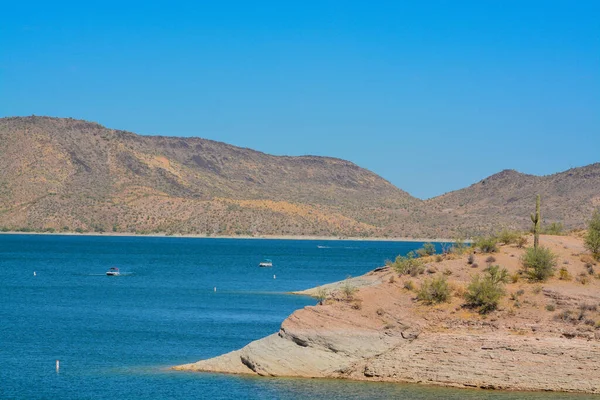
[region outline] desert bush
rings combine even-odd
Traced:
[[[474,263],[472,264],[471,265],[472,268],[477,268],[478,266],[478,264],[476,263]]]
[[[563,224],[558,222],[554,222],[542,229],[542,233],[544,234],[551,235],[562,235],[564,230]]]
[[[557,257],[550,249],[542,247],[536,248],[527,248],[521,259],[523,267],[523,273],[532,281],[544,281],[553,276],[557,261]]]
[[[562,267],[559,271],[559,279],[567,281],[572,280],[572,276],[569,273],[567,269],[568,268]]]
[[[510,280],[512,283],[516,283],[518,282],[520,278],[520,274],[519,273],[515,273],[511,275],[510,276]]]
[[[391,284],[395,283],[395,276],[393,275],[391,275],[388,282]]]
[[[564,322],[573,323],[577,323],[577,318],[573,316],[573,312],[569,310],[565,310],[555,315],[553,319],[557,321]]]
[[[487,260],[485,260],[487,264],[490,264],[496,262],[496,258],[494,256],[490,256],[485,259]]]
[[[541,293],[542,289],[542,286],[540,285],[535,285],[532,290],[533,293],[537,295],[537,294]]]
[[[591,252],[595,259],[600,260],[600,210],[596,210],[593,215],[588,225],[587,233],[584,239],[584,243],[586,248]]]
[[[493,253],[498,251],[497,244],[498,242],[496,238],[491,236],[489,237],[482,237],[477,239],[475,243],[475,247],[480,249],[483,253]]]
[[[425,272],[425,268],[421,259],[416,258],[414,252],[410,252],[405,256],[398,256],[392,265],[395,271],[400,275],[407,275],[416,276]]]
[[[522,236],[517,239],[516,243],[515,243],[518,248],[524,248],[527,244],[527,238],[524,236]]]
[[[432,304],[446,302],[449,300],[451,292],[449,285],[445,276],[442,275],[435,278],[426,280],[423,282],[417,294],[417,299],[427,304]]]
[[[326,288],[320,287],[317,291],[315,296],[317,300],[318,300],[320,305],[323,305],[323,303],[327,298],[329,294],[329,293]]]
[[[415,287],[414,288],[414,283],[410,280],[406,280],[408,281],[405,281],[403,286],[405,290],[413,291]]]
[[[341,289],[343,294],[346,298],[348,300],[352,300],[355,292],[357,291],[357,288],[351,284],[352,283],[348,280],[347,279]]]
[[[463,239],[459,237],[460,238],[455,238],[453,243],[450,249],[450,252],[458,255],[462,255],[468,248]]]
[[[429,243],[424,243],[423,247],[417,250],[416,253],[419,257],[422,257],[434,255],[436,252],[435,245],[432,243],[427,242]]]
[[[478,308],[480,313],[484,314],[496,309],[500,300],[505,294],[503,285],[508,279],[508,271],[497,266],[494,266],[487,269],[483,275],[478,274],[473,277],[471,282],[468,286],[465,296],[467,306]]]
[[[435,260],[437,262],[442,262],[443,260],[443,256],[441,255],[436,255]]]
[[[497,236],[498,242],[503,243],[507,245],[514,244],[516,244],[518,240],[521,236],[521,232],[506,230],[507,229],[500,231]]]
[[[547,311],[551,311],[551,312],[555,311],[556,308],[554,304],[547,304],[549,305],[545,305],[547,306],[545,307]]]

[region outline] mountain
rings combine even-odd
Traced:
[[[404,220],[403,235],[418,231],[418,215],[421,202],[378,176],[347,161],[333,158],[308,156],[295,157],[275,156],[205,139],[137,135],[133,133],[105,128],[98,124],[79,120],[44,117],[0,118],[0,226],[6,229],[84,231],[106,231],[148,233],[156,232],[189,234],[308,235],[362,236],[385,235],[397,221]]]
[[[463,226],[465,230],[484,231],[489,230],[493,227],[520,228],[528,228],[531,223],[529,217],[535,206],[536,195],[541,194],[541,206],[543,222],[547,224],[554,222],[563,223],[566,228],[583,228],[590,217],[594,209],[600,206],[600,162],[583,167],[570,169],[566,171],[546,176],[527,175],[513,170],[505,170],[468,187],[425,201],[425,205],[434,213],[445,214],[446,219],[453,219],[457,226]]]
[[[503,171],[466,188],[424,201],[414,198],[377,175],[348,161],[334,158],[310,156],[275,156],[206,139],[138,135],[130,132],[106,128],[96,123],[72,119],[31,116],[0,118],[0,230],[104,232],[228,235],[289,235],[407,237],[467,237],[506,228],[527,229],[537,193],[542,194],[542,215],[545,222],[562,222],[568,228],[582,228],[595,207],[600,206],[600,163],[544,177],[522,174],[512,170]]]

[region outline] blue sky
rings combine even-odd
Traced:
[[[41,115],[79,118],[138,133],[204,137],[279,155],[323,155],[347,159],[378,174],[417,197],[426,198],[461,188],[506,168],[543,175],[600,161],[600,1],[258,1],[120,2],[109,0],[100,2],[3,2],[0,29],[0,116]]]

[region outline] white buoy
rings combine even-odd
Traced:
[[[276,275],[274,273],[273,278],[274,279],[276,279]]]
[[[59,373],[60,365],[60,364],[59,360],[56,360],[56,372]]]
[[[214,288],[214,292],[218,291],[217,290],[216,285]]]
[[[34,270],[33,275],[34,276],[36,276],[36,272]]]

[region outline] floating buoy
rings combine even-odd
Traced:
[[[276,279],[276,275],[274,273],[273,278],[274,279]]]
[[[56,360],[56,372],[59,373],[60,365],[60,364],[59,360]]]
[[[36,272],[34,270],[33,275],[34,276],[36,276]]]
[[[215,288],[214,286],[214,292],[218,291],[217,290],[216,286]]]

